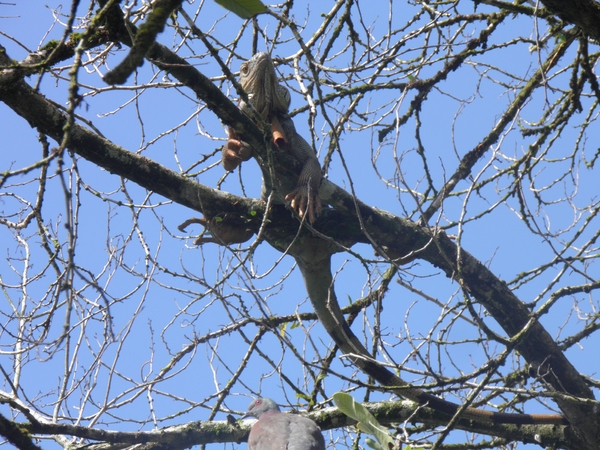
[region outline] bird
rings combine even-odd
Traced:
[[[248,440],[248,450],[325,450],[325,442],[320,429],[316,423],[310,419],[299,415],[282,413],[277,405],[271,398],[258,398],[251,402],[246,413],[243,418],[252,416],[258,419],[251,429]]]

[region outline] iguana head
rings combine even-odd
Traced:
[[[271,58],[268,53],[261,52],[256,54],[249,60],[243,63],[240,68],[240,82],[244,90],[247,94],[252,105],[261,115],[264,120],[269,120],[270,116],[283,114],[287,113],[290,102],[290,97],[289,93],[285,87],[279,85],[273,63]]]

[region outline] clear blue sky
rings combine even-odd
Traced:
[[[77,164],[82,181],[76,262],[98,277],[98,283],[112,299],[122,298],[110,307],[115,343],[103,346],[106,330],[101,322],[102,312],[86,303],[73,319],[82,313],[87,327],[76,364],[78,375],[86,371],[102,347],[105,365],[87,379],[98,383],[92,397],[88,399],[83,415],[93,415],[106,398],[123,403],[117,420],[101,415],[111,429],[137,430],[140,424],[121,420],[145,421],[155,413],[160,427],[206,418],[215,393],[224,388],[248,348],[239,334],[226,335],[179,361],[172,379],[157,384],[151,396],[134,385],[154,377],[189,340],[215,330],[230,322],[222,302],[209,291],[238,260],[228,251],[211,244],[198,248],[176,226],[195,213],[126,182],[127,192],[133,197],[148,256],[134,228],[131,210],[113,203],[128,201],[120,190],[122,180],[79,158]],[[172,87],[173,79],[153,78],[154,68],[148,63],[121,89],[108,90],[96,72],[80,71],[81,93],[86,96],[77,113],[92,121],[105,137],[128,150],[141,153],[175,170],[185,170],[203,156],[216,151],[224,142],[226,132],[212,113],[196,103],[189,89]],[[477,90],[479,68],[462,69],[432,92],[422,112],[423,121],[422,138],[432,163],[431,172],[437,187],[456,170],[458,158],[478,144],[512,98],[505,87],[484,77]],[[549,259],[550,247],[542,239],[527,232],[510,199],[488,215],[464,226],[463,246],[506,282]],[[231,274],[222,291],[227,295],[239,296],[255,316],[261,315],[249,290],[257,287],[273,315],[312,310],[297,269],[280,284],[294,264],[289,256],[278,262],[280,255],[263,242],[246,268],[259,276],[275,268],[264,277],[251,277],[240,269]],[[415,206],[409,195],[382,184],[372,167],[373,155],[379,148],[374,129],[358,130],[358,124],[341,135],[341,145],[356,194],[363,201],[401,216]],[[0,41],[11,58],[19,60],[64,32],[52,13],[61,2],[50,1],[0,5]],[[407,326],[416,342],[427,336],[440,313],[439,307],[394,283],[385,304],[385,329],[391,341],[405,336]],[[40,159],[41,150],[35,130],[0,103],[0,171],[25,167]],[[14,240],[17,235],[28,243],[30,277],[47,263],[34,223],[19,231],[0,226],[0,274],[4,283],[16,285],[23,273],[25,249]],[[225,404],[231,409],[244,411],[253,393],[269,396],[281,403],[294,400],[294,392],[263,362],[254,358]],[[51,394],[38,401],[39,408],[50,415],[64,367],[65,350],[52,354],[52,346],[41,348],[22,373],[30,398],[50,390]],[[410,187],[419,190],[424,182],[414,134],[414,120],[401,129],[399,138],[381,147],[376,167],[383,178],[392,180],[395,168],[394,149],[398,154],[408,151],[400,166]],[[342,306],[363,296],[378,283],[376,268],[369,273],[351,254],[337,254],[334,259],[337,295]],[[404,280],[440,302],[454,304],[462,299],[457,285],[423,262],[403,274]],[[14,221],[28,213],[21,199],[34,202],[37,185],[29,176],[14,178],[0,192],[0,214]],[[409,16],[403,1],[388,19],[387,2],[375,2],[354,19],[357,27],[371,30],[374,41],[384,36],[389,21],[395,28]],[[432,347],[432,365],[451,375],[470,372],[487,358],[478,345],[465,343],[449,358]],[[243,20],[230,14],[211,28],[225,10],[208,0],[196,24],[224,44],[238,34]],[[47,226],[64,239],[65,202],[58,176],[51,176],[43,212]],[[552,335],[559,338],[582,326],[570,315],[574,302],[586,299],[563,298],[543,320]],[[523,44],[514,50],[498,51],[492,62],[525,77],[537,68],[535,56]],[[301,364],[271,335],[260,343],[301,389],[306,389]],[[476,168],[488,176],[494,167],[507,167],[508,157],[521,155],[530,143],[514,131],[502,140],[501,154],[486,159]],[[593,376],[598,368],[597,351],[598,337],[590,337],[567,354],[579,370]],[[580,166],[573,169],[581,184],[571,206],[581,207],[597,197],[597,174]],[[25,292],[11,288],[8,293],[16,304],[26,294],[29,310],[44,296],[54,273],[48,269],[40,280],[33,280]],[[540,213],[538,219],[556,231],[568,226],[574,214],[586,215],[562,203]],[[67,69],[57,76],[44,76],[39,87],[46,97],[64,106],[67,98]],[[400,92],[372,94],[361,110],[390,109],[401,115],[408,109],[411,96],[403,103],[394,103]],[[297,22],[308,16],[304,38],[308,39],[329,6],[327,2],[306,2],[306,10],[296,1]],[[503,187],[501,182],[471,196],[466,207],[467,216],[474,216],[499,200],[495,190]],[[515,292],[524,302],[532,301],[555,275],[550,271]],[[259,197],[260,173],[252,162],[242,165],[245,194]],[[417,371],[424,368],[411,358],[409,341],[399,339],[392,358]],[[310,356],[314,351],[302,328],[288,329],[288,336],[297,348]],[[537,120],[540,107],[557,94],[549,90],[549,100],[540,94],[521,112],[524,120]],[[440,225],[459,220],[464,198],[447,201]],[[338,158],[334,158],[328,179],[347,189],[350,182]],[[317,148],[322,160],[330,141],[320,111],[317,120]],[[318,324],[308,324],[313,345],[322,352],[330,341]],[[197,175],[198,182],[215,187],[224,173],[220,166]],[[462,327],[460,318],[452,328],[452,340],[478,338],[473,327]],[[208,58],[189,60],[208,76],[220,76],[219,67]],[[533,22],[506,24],[495,40],[514,35],[514,26],[533,33]],[[536,174],[540,180],[566,170],[568,163],[543,166]],[[557,199],[572,189],[568,179],[544,193]],[[221,188],[238,194],[242,192],[237,172],[229,177]],[[293,119],[301,134],[309,136],[308,115],[304,112]],[[60,307],[50,333],[55,336],[62,332],[64,307]],[[69,415],[77,415],[79,392],[62,406]],[[299,50],[293,41],[273,51],[275,56],[285,56]],[[88,286],[81,294],[89,301],[104,305],[96,290]],[[170,28],[159,39],[167,46],[181,41]],[[6,332],[0,336],[1,352],[10,351],[14,339]],[[251,57],[251,43],[246,35],[238,56]],[[375,259],[371,248],[359,244],[353,249],[369,259]],[[569,126],[560,138],[571,144],[578,130]],[[272,19],[260,16],[259,23],[270,34],[275,26]],[[292,94],[292,110],[305,104],[297,91]],[[328,394],[342,386],[330,376],[326,383]],[[131,89],[133,85],[163,80],[165,85]],[[4,369],[11,371],[11,355],[0,356]],[[338,360],[333,366],[350,377],[353,373]],[[575,285],[586,281],[574,271],[568,282]],[[424,79],[440,68],[438,64],[418,74]],[[372,326],[367,321],[354,325],[357,333]],[[118,254],[123,266],[117,267],[107,252]],[[205,51],[200,41],[193,41],[195,55]],[[108,373],[114,362],[118,375],[109,380]],[[597,126],[586,135],[589,140],[597,138]],[[494,72],[496,78],[511,84],[510,78]],[[218,153],[202,167],[219,162]],[[236,56],[231,68],[237,70],[241,61]],[[113,56],[108,60],[112,68],[120,58]],[[197,225],[187,228],[192,235],[200,230]],[[434,331],[434,337],[449,337],[440,333],[441,326]],[[598,301],[581,307],[592,311]],[[83,4],[77,14],[84,15],[88,4]],[[32,85],[39,79],[33,75],[26,80]],[[95,190],[104,192],[104,200],[95,196]],[[107,67],[98,64],[98,70],[104,75]],[[26,49],[7,38],[14,36]],[[69,386],[83,394],[83,386]],[[91,310],[97,319],[86,320]],[[589,271],[597,279],[597,267]],[[157,262],[147,265],[146,256]],[[407,52],[406,61],[416,55]]]

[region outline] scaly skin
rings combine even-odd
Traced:
[[[321,182],[321,168],[313,149],[304,138],[297,133],[294,124],[288,114],[290,102],[290,95],[288,89],[278,83],[272,60],[267,53],[258,53],[240,67],[240,82],[249,99],[251,106],[242,101],[239,108],[246,114],[257,121],[262,120],[271,123],[274,145],[288,152],[303,165],[296,188],[284,198],[291,203],[291,207],[302,217],[306,215],[312,224],[322,208],[318,192]],[[250,159],[253,153],[252,148],[238,137],[233,129],[229,127],[229,140],[222,153],[222,164],[226,170],[232,171],[243,161]]]

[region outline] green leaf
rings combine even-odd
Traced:
[[[225,8],[229,10],[240,17],[244,19],[249,19],[253,17],[258,14],[266,12],[267,10],[266,6],[259,0],[215,0],[216,3]]]
[[[286,334],[285,333],[287,327],[287,323],[284,323],[279,326],[280,334],[282,337]]]
[[[319,382],[326,378],[328,375],[326,373],[322,372],[317,376],[316,381],[317,382]]]
[[[371,448],[375,450],[384,450],[378,442],[372,439],[367,437],[365,440],[365,443]]]
[[[305,394],[301,393],[296,393],[295,396],[296,398],[305,400],[305,401],[309,402],[311,401],[311,397]]]
[[[366,433],[374,435],[378,442],[381,448],[386,450],[395,447],[393,438],[387,429],[380,425],[373,415],[359,403],[354,401],[353,397],[346,393],[338,392],[333,395],[333,400],[336,405],[343,413],[357,421],[357,428]]]

